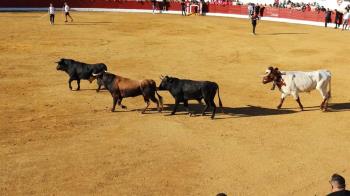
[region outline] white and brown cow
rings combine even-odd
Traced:
[[[330,71],[326,70],[320,70],[307,72],[299,71],[279,71],[278,68],[269,67],[266,71],[263,77],[263,84],[267,83],[272,82],[277,86],[282,94],[280,103],[276,108],[280,109],[287,95],[292,95],[299,105],[302,111],[303,110],[303,106],[300,101],[299,92],[309,92],[316,89],[319,91],[323,99],[323,100],[320,106],[320,110],[327,111],[328,102],[331,96],[331,75]]]

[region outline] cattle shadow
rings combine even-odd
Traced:
[[[103,23],[67,23],[63,24],[54,24],[57,25],[72,25],[75,26],[73,25],[80,26],[91,26],[106,25]]]
[[[221,109],[222,108],[218,107],[217,108],[216,116],[221,116],[221,117],[225,116],[232,117],[246,117],[265,116],[280,115],[297,113],[299,111],[284,109],[279,109],[281,110],[270,108],[265,108],[260,106],[246,105],[248,106],[240,107],[223,107],[224,113],[222,113]],[[203,104],[189,104],[189,110],[194,114],[196,114],[193,116],[200,116],[205,105]],[[169,116],[174,106],[174,104],[165,104],[163,109],[163,113],[167,113],[165,114]],[[183,104],[180,104],[175,115],[188,115],[188,114]],[[212,108],[210,108],[206,113],[207,117],[208,116],[212,113]],[[148,110],[152,111],[156,111],[156,108],[151,108]]]
[[[350,102],[346,102],[344,103],[329,103],[328,110],[330,112],[339,112],[350,111]]]
[[[310,34],[308,33],[294,33],[290,32],[292,33],[274,33],[260,34],[260,33],[257,35],[297,35]]]

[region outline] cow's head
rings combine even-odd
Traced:
[[[161,82],[159,86],[159,90],[170,90],[174,81],[176,78],[171,77],[167,76],[162,76],[160,77],[161,81]]]
[[[61,58],[60,61],[55,62],[58,64],[56,68],[57,70],[64,71],[68,70],[68,63],[67,61],[69,60]]]
[[[270,82],[278,80],[281,76],[282,74],[277,67],[275,68],[274,69],[271,65],[271,67],[268,67],[268,68],[263,76],[262,84],[266,84]]]

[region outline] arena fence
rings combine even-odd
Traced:
[[[109,0],[69,0],[68,3],[73,9],[81,11],[106,11],[129,12],[139,12],[150,13],[152,8],[152,3],[149,1],[131,1]],[[283,8],[277,8],[265,7],[263,14],[263,20],[304,24],[320,26],[324,26],[324,12],[309,11],[305,11]],[[0,0],[0,11],[20,11],[43,10],[48,7],[49,3],[53,3],[54,7],[58,8],[63,6],[64,0]],[[236,18],[247,18],[247,6],[234,5],[226,3],[227,4],[219,4],[209,3],[203,6],[206,15],[211,16],[238,17]],[[166,6],[168,11],[164,13],[177,14],[181,14],[181,4],[178,2],[167,2]]]

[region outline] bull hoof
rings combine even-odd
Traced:
[[[98,93],[99,91],[97,88],[96,92]]]
[[[175,112],[173,112],[169,115],[175,115]]]
[[[113,109],[111,109],[111,112],[115,112],[115,110]]]
[[[79,91],[80,89],[81,88],[77,88],[76,91]]]
[[[280,108],[281,110],[281,106],[277,106],[278,111]]]
[[[123,105],[120,107],[123,109],[127,109],[127,107]]]

